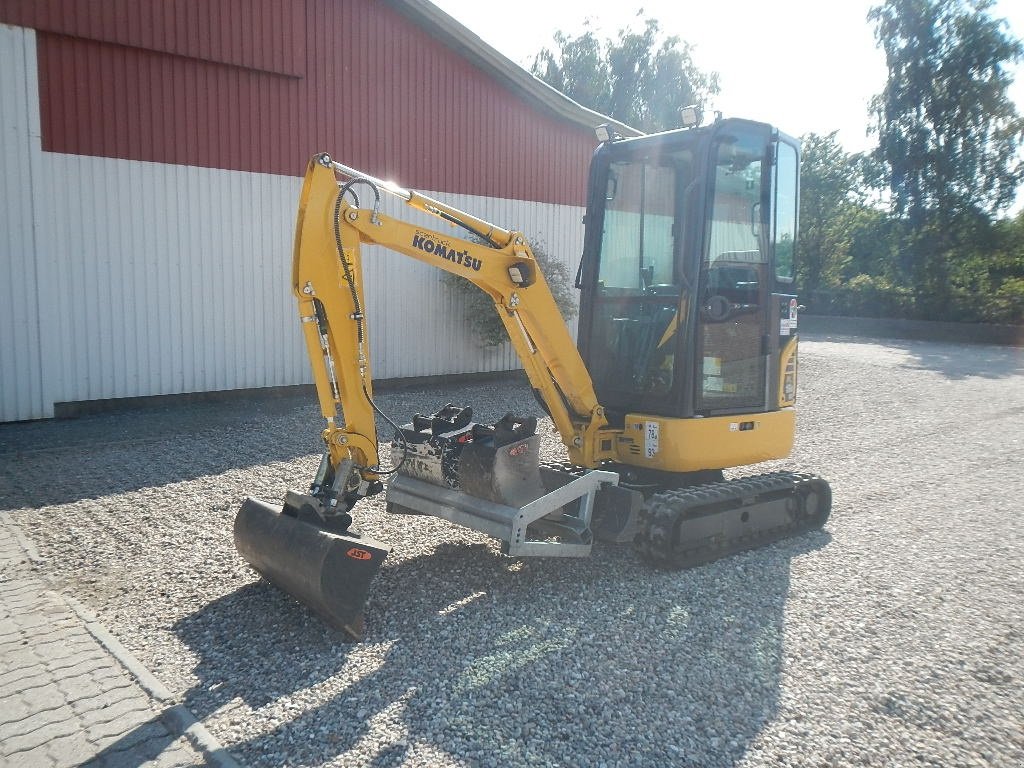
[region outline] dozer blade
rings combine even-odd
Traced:
[[[389,551],[386,546],[369,538],[326,531],[282,513],[282,508],[249,497],[243,503],[234,523],[234,540],[238,552],[267,580],[313,610],[329,624],[357,642],[362,639],[364,628],[363,608],[373,579]]]

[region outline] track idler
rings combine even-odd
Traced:
[[[234,539],[237,550],[252,567],[270,582],[316,612],[331,626],[343,632],[352,640],[361,640],[364,632],[363,611],[371,583],[389,552],[388,548],[379,542],[349,532],[334,533],[282,512],[282,507],[249,498],[243,502],[234,524]]]

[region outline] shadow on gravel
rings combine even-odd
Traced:
[[[316,399],[307,395],[284,395],[218,402],[190,403],[97,414],[74,419],[0,424],[0,510],[43,507],[161,486],[302,457],[321,454],[323,446],[320,436],[324,423]],[[500,387],[507,393],[506,406],[524,414],[540,414],[523,379],[511,376],[507,381],[451,384],[439,396],[438,389],[394,388],[374,397],[383,409],[405,423],[423,406],[424,397],[442,407],[446,398],[459,402],[471,401],[477,387]],[[480,415],[494,421],[505,412]],[[383,425],[378,433],[383,437],[391,434]]]
[[[92,415],[77,419],[8,424],[0,424],[0,510],[61,504],[175,483],[236,469],[292,460],[322,450],[319,436],[322,420],[314,401],[291,396],[244,402],[188,404]]]
[[[418,753],[419,763],[439,752],[478,765],[610,764],[732,766],[744,757],[750,743],[776,715],[783,660],[783,617],[787,601],[791,558],[827,545],[830,534],[820,531],[760,551],[743,554],[691,571],[666,573],[649,569],[627,548],[600,547],[589,560],[512,560],[485,545],[451,546],[385,568],[375,583],[367,614],[370,631],[363,645],[345,645],[305,610],[263,581],[244,587],[180,621],[173,630],[199,656],[199,683],[184,700],[201,720],[238,697],[255,709],[269,708],[255,717],[282,723],[264,734],[227,746],[254,766],[327,762],[345,753],[347,763],[391,767]]]
[[[895,347],[906,350],[915,360],[915,364],[908,367],[938,372],[950,380],[959,380],[971,377],[981,377],[991,379],[1005,378],[1024,374],[1024,350],[1018,348],[963,344],[959,345],[941,344],[930,342],[915,342],[901,341],[891,343]]]
[[[974,377],[993,379],[1007,378],[1024,374],[1024,349],[1015,347],[953,342],[923,341],[889,338],[874,338],[844,335],[806,334],[804,338],[809,342],[881,346],[905,352],[912,359],[904,367],[914,370],[926,370],[936,372],[953,381]]]

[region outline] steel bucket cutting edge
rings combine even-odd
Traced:
[[[363,610],[371,583],[390,550],[382,543],[362,536],[329,532],[282,513],[282,508],[248,497],[243,503],[234,521],[234,538],[236,549],[253,568],[274,585],[314,611],[332,627],[345,633],[352,641],[362,640],[364,629]]]

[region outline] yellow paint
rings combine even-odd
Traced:
[[[652,415],[632,414],[626,416],[625,429],[616,440],[618,459],[629,465],[676,472],[740,466],[787,457],[792,448],[795,432],[795,410],[787,409],[775,412],[688,419],[674,419]],[[647,422],[658,424],[658,450],[652,458],[646,458]],[[746,423],[754,424],[752,429],[740,429]]]
[[[798,382],[798,366],[797,362],[798,342],[798,337],[793,336],[784,347],[780,354],[779,379],[778,394],[779,392],[779,407],[789,407],[795,405]],[[786,371],[791,362],[793,367],[793,378],[792,397],[787,398],[785,392]]]

